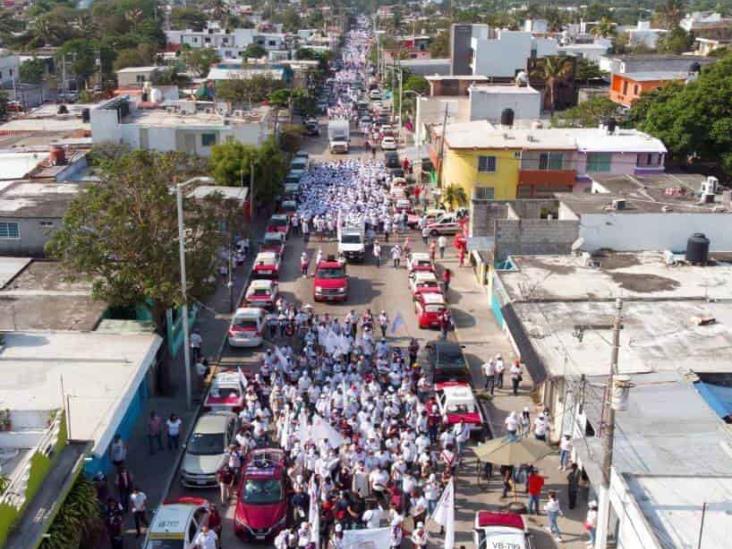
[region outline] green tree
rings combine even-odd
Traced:
[[[117,71],[129,67],[138,67],[147,65],[150,61],[145,59],[138,49],[126,49],[119,51],[114,62],[114,69]]]
[[[578,58],[575,79],[581,82],[586,82],[590,80],[602,78],[604,75],[597,63],[585,58]]]
[[[552,118],[552,127],[597,127],[601,121],[609,117],[617,116],[618,112],[618,105],[606,97],[593,97],[588,100],[583,102],[576,106],[556,114]]]
[[[61,506],[40,546],[41,549],[65,549],[79,547],[83,544],[88,547],[97,546],[102,542],[104,527],[95,486],[81,474],[75,482]]]
[[[657,7],[655,18],[663,27],[670,30],[678,27],[684,16],[685,8],[685,4],[684,0],[665,0],[665,2]]]
[[[591,33],[595,38],[608,38],[613,36],[616,34],[615,23],[608,16],[602,18],[598,21],[597,25],[592,28]]]
[[[191,85],[191,78],[186,74],[180,72],[177,67],[171,66],[156,71],[153,75],[152,79],[152,83],[159,86],[166,85],[175,85],[181,87]]]
[[[545,107],[553,112],[555,107],[556,95],[556,90],[559,82],[570,74],[573,69],[572,60],[565,56],[547,56],[541,60],[534,71],[531,76],[539,78],[544,82],[545,88]]]
[[[219,62],[220,58],[216,50],[211,48],[205,48],[195,49],[189,48],[182,51],[182,60],[193,72],[199,76],[203,76],[207,75],[211,65]]]
[[[611,18],[612,14],[607,4],[595,2],[591,4],[586,8],[584,10],[584,19],[590,21],[598,21],[604,18]]]
[[[165,311],[181,304],[176,198],[170,185],[200,171],[200,161],[181,154],[136,150],[115,160],[105,162],[100,169],[100,183],[85,188],[69,207],[61,227],[47,244],[47,255],[61,261],[68,277],[72,279],[82,277],[93,279],[93,295],[113,306],[128,306],[150,303],[158,334],[165,334]],[[216,260],[219,232],[214,200],[198,201],[186,200],[186,262],[189,298],[201,298],[209,293]]]
[[[468,197],[464,187],[458,184],[449,184],[443,191],[443,201],[447,208],[451,211],[459,207],[465,207],[468,203]]]
[[[76,79],[80,83],[84,83],[98,70],[97,65],[97,44],[90,40],[81,38],[66,41],[56,54],[57,63],[60,64],[62,59],[66,59],[67,66]]]
[[[298,49],[295,54],[295,58],[298,60],[314,60],[319,59],[319,54],[310,48],[304,47]]]
[[[659,53],[666,53],[679,55],[690,50],[694,43],[694,36],[686,31],[682,28],[677,26],[660,38],[657,43],[656,48]]]
[[[450,51],[449,32],[443,30],[434,37],[429,46],[431,56],[434,58],[440,58],[450,56]]]
[[[242,106],[246,107],[254,103],[259,103],[267,99],[272,92],[283,87],[283,83],[267,76],[259,75],[254,75],[248,78],[244,78],[225,80],[217,82],[216,87],[216,97],[221,100],[227,101],[236,106]]]
[[[41,83],[46,73],[46,61],[42,59],[34,58],[24,62],[19,66],[19,73],[21,82],[33,84],[37,84]]]
[[[190,29],[199,32],[205,27],[208,19],[205,13],[193,7],[174,7],[171,12],[170,17],[171,26],[175,29],[182,29],[180,30]]]
[[[681,85],[669,86],[660,93],[656,93],[645,102],[641,96],[640,107],[645,111],[644,119],[639,124],[640,128],[663,141],[668,149],[672,159],[681,164],[698,161],[711,163],[720,167],[728,176],[732,176],[732,54],[704,68],[696,81]],[[630,116],[635,119],[641,116],[634,105]]]
[[[267,55],[266,49],[262,46],[256,43],[252,43],[247,46],[244,51],[242,55],[245,58],[258,59]]]

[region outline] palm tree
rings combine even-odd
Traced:
[[[463,187],[457,184],[450,184],[444,189],[443,196],[443,201],[451,212],[453,210],[457,207],[465,207],[468,203],[467,193]]]
[[[685,7],[684,0],[667,0],[664,4],[658,7],[657,11],[657,15],[664,27],[670,30],[678,27],[684,15]]]
[[[559,82],[571,74],[573,67],[573,63],[571,58],[564,56],[547,56],[541,60],[532,73],[532,76],[543,80],[545,87],[545,104],[552,113],[555,106],[556,89]]]
[[[211,15],[213,19],[220,22],[223,21],[228,14],[229,10],[228,6],[224,0],[210,0],[207,2],[207,6],[210,11]]]
[[[591,30],[591,34],[596,38],[607,38],[615,35],[616,32],[615,27],[615,23],[608,17],[602,17],[599,21],[597,25]]]

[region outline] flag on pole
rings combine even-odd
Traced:
[[[309,485],[309,514],[308,521],[311,526],[311,543],[314,543],[316,548],[320,546],[320,517],[319,494],[319,488],[314,481],[316,475],[312,475]]]
[[[454,504],[454,480],[451,479],[444,490],[431,517],[431,519],[444,528],[445,532],[445,536],[444,549],[453,549],[454,545],[455,529]]]
[[[391,324],[389,331],[389,335],[395,335],[398,329],[403,326],[407,326],[401,314],[401,312],[397,312]]]

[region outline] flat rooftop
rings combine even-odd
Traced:
[[[534,95],[539,96],[541,92],[529,86],[501,85],[473,84],[470,88],[471,93],[480,93],[496,95]]]
[[[91,284],[85,281],[69,282],[64,280],[64,274],[58,262],[30,260],[21,258],[8,258],[7,267],[16,262],[15,274],[0,288],[0,330],[7,331],[66,330],[71,331],[92,331],[99,323],[108,305],[91,297]],[[0,260],[0,271],[5,262]]]
[[[105,451],[148,369],[154,361],[162,339],[154,334],[116,334],[65,332],[38,332],[32,333],[17,332],[4,334],[5,346],[0,353],[0,400],[5,408],[20,412],[33,412],[63,408],[59,381],[63,379],[65,393],[69,395],[69,438],[75,440],[89,440],[93,442],[93,451],[97,456]]]
[[[188,113],[180,111],[172,112],[164,108],[140,109],[133,111],[129,116],[125,118],[123,123],[134,123],[140,126],[149,127],[179,127],[184,126],[192,128],[201,127],[210,127],[222,128],[241,123],[257,123],[264,119],[269,111],[268,107],[258,107],[244,112],[242,116],[223,116],[217,113],[207,113],[200,110],[194,113]]]
[[[0,180],[12,180],[22,178],[31,171],[47,156],[37,152],[0,152]]]
[[[0,182],[0,218],[61,218],[66,212],[69,205],[81,189],[80,183],[63,183],[39,181],[22,181],[14,181]]]
[[[689,75],[688,71],[661,71],[649,71],[627,72],[622,74],[623,77],[627,79],[640,82],[651,81],[681,80],[685,80]]]
[[[700,198],[698,194],[705,176],[693,174],[676,174],[662,173],[649,175],[631,175],[593,176],[593,189],[601,192],[585,193],[555,193],[556,198],[576,214],[608,213],[614,199],[625,199],[625,207],[621,210],[613,210],[613,213],[621,214],[675,212],[680,213],[695,213],[714,212],[719,215],[721,196],[717,197],[714,203],[699,204]]]
[[[640,509],[650,528],[657,537],[662,547],[685,548],[695,547],[710,548],[728,547],[730,532],[732,532],[732,476],[710,476],[700,467],[698,473],[686,476],[642,475],[625,475],[624,478],[634,498],[634,502]],[[702,519],[704,526],[701,531]]]

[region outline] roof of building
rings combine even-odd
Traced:
[[[142,72],[151,72],[160,69],[165,69],[165,67],[153,66],[139,66],[135,67],[127,67],[122,69],[116,70],[117,74],[124,74],[133,73],[131,74]]]
[[[259,76],[269,77],[279,81],[284,77],[284,69],[280,68],[269,68],[225,67],[214,66],[210,70],[206,78],[208,80],[220,80],[243,79],[247,79]]]
[[[7,278],[5,283],[0,290],[0,330],[14,331],[21,330],[59,330],[90,331],[95,329],[107,308],[107,303],[91,298],[91,284],[87,281],[68,281],[59,263],[21,258],[7,258],[9,267],[15,262],[15,272]],[[0,265],[7,263],[4,257]]]
[[[576,215],[605,213],[611,211],[615,214],[660,213],[714,213],[720,215],[720,204],[718,199],[711,203],[699,203],[699,188],[706,177],[696,174],[680,174],[661,173],[648,175],[593,175],[593,189],[601,192],[585,193],[555,193],[556,197]],[[612,202],[617,199],[624,199],[623,209],[612,209]]]
[[[516,270],[498,272],[501,286],[526,335],[544,368],[551,375],[564,375],[569,371],[593,375],[605,375],[608,365],[597,356],[609,356],[612,321],[615,314],[615,298],[623,297],[623,328],[620,338],[622,360],[619,367],[620,373],[677,372],[732,372],[732,285],[728,284],[732,273],[732,264],[719,261],[707,267],[682,265],[667,267],[661,252],[608,254],[594,259],[596,266],[588,266],[581,256],[511,256]],[[713,318],[713,323],[698,323],[699,318]]]
[[[31,258],[15,257],[0,257],[0,289],[1,289],[20,273],[32,260]]]
[[[539,96],[541,95],[539,91],[529,86],[502,85],[480,84],[474,84],[468,89],[472,93],[480,93],[500,95],[534,95]]]
[[[46,156],[37,152],[4,152],[0,154],[0,180],[12,180],[22,178],[37,166],[40,161]]]
[[[63,378],[64,393],[73,397],[67,401],[69,420],[69,437],[76,440],[90,440],[94,442],[93,451],[98,456],[104,453],[155,357],[163,340],[156,334],[112,334],[46,331],[48,332],[13,332],[4,334],[5,347],[0,353],[0,374],[3,380],[0,390],[0,401],[3,407],[16,411],[38,411],[64,408],[59,382]]]
[[[625,479],[637,505],[640,509],[653,532],[657,537],[662,547],[725,547],[729,542],[729,533],[732,529],[732,476],[712,476],[699,465],[695,474],[691,473],[687,476],[666,476],[656,474],[652,471],[643,475],[626,475]],[[689,445],[681,442],[685,448]]]
[[[639,82],[660,81],[681,80],[685,80],[689,75],[688,71],[665,71],[659,70],[657,71],[648,71],[628,72],[616,75],[617,76],[630,80]]]
[[[66,212],[69,205],[81,189],[81,185],[77,183],[66,183],[31,181],[19,180],[21,181],[9,181],[0,183],[0,218],[61,218]]]
[[[124,123],[134,123],[140,126],[149,127],[179,127],[183,126],[194,128],[198,127],[205,128],[228,128],[232,125],[239,123],[257,123],[266,117],[270,107],[262,106],[242,112],[240,116],[231,116],[225,117],[215,112],[210,113],[199,111],[192,113],[178,111],[172,112],[163,108],[145,109],[138,109],[125,118]]]
[[[428,81],[456,80],[470,80],[478,82],[489,82],[489,76],[471,75],[426,75],[425,78]]]

